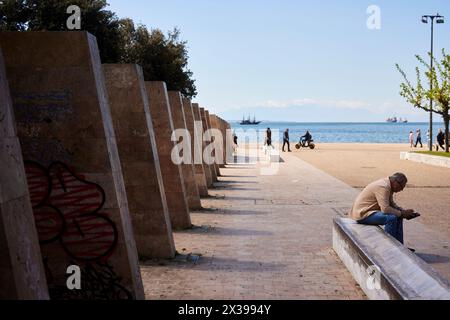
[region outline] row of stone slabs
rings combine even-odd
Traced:
[[[170,158],[170,153],[175,144],[170,137],[175,127],[188,129],[193,137],[195,120],[202,120],[203,129],[214,127],[224,132],[229,126],[225,121],[183,98],[179,92],[167,92],[164,82],[144,82],[142,70],[138,65],[101,65],[95,37],[85,32],[2,32],[0,38],[0,299],[118,299],[122,298],[143,299],[144,295],[138,258],[173,257],[175,253],[172,228],[190,228],[189,210],[201,208],[200,196],[205,195],[219,173],[217,165],[195,164],[175,165]],[[68,290],[66,283],[68,265],[76,265],[81,268],[82,290]]]

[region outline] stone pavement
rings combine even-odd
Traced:
[[[179,255],[173,260],[149,260],[141,263],[141,271],[147,299],[365,299],[364,294],[331,248],[332,219],[336,214],[345,212],[350,205],[348,199],[354,198],[354,190],[342,182],[326,174],[294,156],[283,154],[277,175],[260,175],[261,164],[233,164],[221,169],[222,176],[214,189],[210,189],[210,197],[202,199],[203,210],[192,212],[191,218],[195,227],[190,230],[175,232],[174,237]]]
[[[399,153],[410,148],[401,144],[353,144],[321,143],[312,153],[307,150],[293,152],[294,155],[344,182],[353,188],[354,197],[370,182],[398,171],[404,172],[408,178],[407,188],[403,192],[396,194],[395,199],[398,204],[404,207],[413,208],[422,213],[420,218],[404,222],[406,246],[416,248],[416,254],[439,272],[445,279],[450,280],[450,217],[448,213],[450,194],[450,170],[446,168],[431,166],[410,161],[400,160]]]

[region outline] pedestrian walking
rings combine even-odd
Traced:
[[[437,136],[437,140],[436,151],[438,151],[440,146],[445,152],[445,146],[444,148],[445,140],[445,135],[442,130],[443,129],[439,129],[438,135]]]
[[[267,147],[271,146],[273,147],[272,144],[272,136],[271,129],[268,127],[266,131],[266,134],[265,145],[269,146]]]
[[[421,130],[419,129],[417,129],[416,134],[416,140],[414,148],[415,146],[416,148],[419,143],[420,145],[420,147],[423,148],[421,136]]]
[[[411,148],[415,147],[414,146],[414,135],[413,131],[410,131],[409,136],[410,149]]]
[[[282,151],[285,152],[285,146],[287,143],[288,152],[291,152],[289,140],[289,129],[287,129],[284,131],[283,138],[283,142]]]

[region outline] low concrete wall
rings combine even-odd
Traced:
[[[333,248],[363,290],[370,299],[408,300],[415,299],[450,300],[450,288],[448,282],[444,279],[430,266],[397,241],[387,234],[379,227],[359,224],[349,218],[335,217],[333,225]]]
[[[450,158],[445,157],[422,154],[411,152],[401,152],[400,155],[400,159],[413,161],[430,165],[445,167],[450,168]]]

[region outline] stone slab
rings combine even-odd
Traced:
[[[144,80],[142,68],[134,64],[104,64],[103,68],[110,104],[113,123],[115,131],[126,191],[138,252],[140,259],[174,257],[175,249],[164,186],[154,132]]]
[[[117,147],[96,39],[86,32],[1,32],[0,44],[3,48],[6,68],[12,96],[18,134],[22,149],[31,200],[45,268],[51,299],[140,299],[144,297],[136,247],[128,206]],[[81,268],[81,290],[68,290],[66,285],[67,267],[74,264]],[[109,278],[102,278],[107,271]]]
[[[218,181],[217,177],[221,176],[220,175],[219,165],[216,158],[216,160],[213,165],[214,167],[216,179],[216,181]],[[214,129],[211,124],[210,118],[210,114],[208,110],[205,110],[206,119],[207,123],[208,129]],[[217,150],[214,150],[213,155],[214,157],[215,155]],[[216,147],[217,149],[217,144]],[[214,140],[213,141],[214,143]]]
[[[191,143],[192,159],[194,162],[195,177],[200,196],[204,197],[208,196],[208,193],[206,177],[201,156],[197,152],[197,157],[195,154],[196,150],[202,150],[202,148],[198,141],[195,137],[194,122],[194,115],[191,101],[189,99],[183,98],[183,106],[185,114],[186,124],[191,136]],[[196,157],[198,159],[196,162]]]
[[[211,114],[210,117],[211,124],[212,128],[216,129],[220,131],[222,135],[222,138],[220,143],[218,152],[221,152],[222,154],[222,161],[218,161],[218,164],[219,168],[224,168],[224,160],[225,158],[223,157],[225,153],[224,151],[225,141],[223,134],[223,130],[222,129],[220,120],[218,116],[214,114]]]
[[[16,134],[16,129],[13,109],[4,65],[2,52],[0,47],[0,281],[1,285],[0,300],[6,299],[11,300],[23,299],[30,300],[47,300],[49,296],[36,228],[27,184],[20,144]]]
[[[201,203],[200,196],[195,178],[194,164],[192,160],[191,143],[189,141],[189,150],[183,151],[184,152],[189,152],[191,157],[191,161],[188,163],[182,163],[181,165],[185,186],[187,197],[188,205],[190,210],[196,210],[201,208]],[[170,107],[171,105],[171,112],[175,130],[180,129],[185,130],[187,129],[181,93],[178,91],[170,91],[168,92]]]
[[[146,82],[147,95],[148,93],[149,106],[152,117],[161,169],[167,201],[170,219],[174,229],[185,229],[191,227],[189,209],[183,175],[181,166],[172,161],[171,154],[176,145],[171,139],[174,128],[166,86],[164,82],[157,81]]]
[[[205,134],[205,133],[210,131],[209,130],[208,124],[206,118],[206,111],[204,108],[200,108],[200,114],[202,122],[204,134],[204,140],[207,140],[208,138]],[[207,164],[205,161],[205,166],[206,164],[209,168],[211,177],[211,186],[213,182],[217,182],[217,176],[215,170],[214,163],[212,164]],[[205,146],[205,150],[207,150],[206,148],[211,147],[212,141],[205,141]]]
[[[212,176],[210,166],[208,165],[204,162],[203,151],[205,150],[206,144],[203,138],[204,136],[204,129],[203,122],[201,116],[200,108],[198,103],[192,103],[192,105],[193,113],[196,125],[195,128],[197,131],[195,134],[197,135],[198,139],[201,144],[201,154],[203,166],[204,171],[207,185],[207,187],[211,187],[212,185]]]

